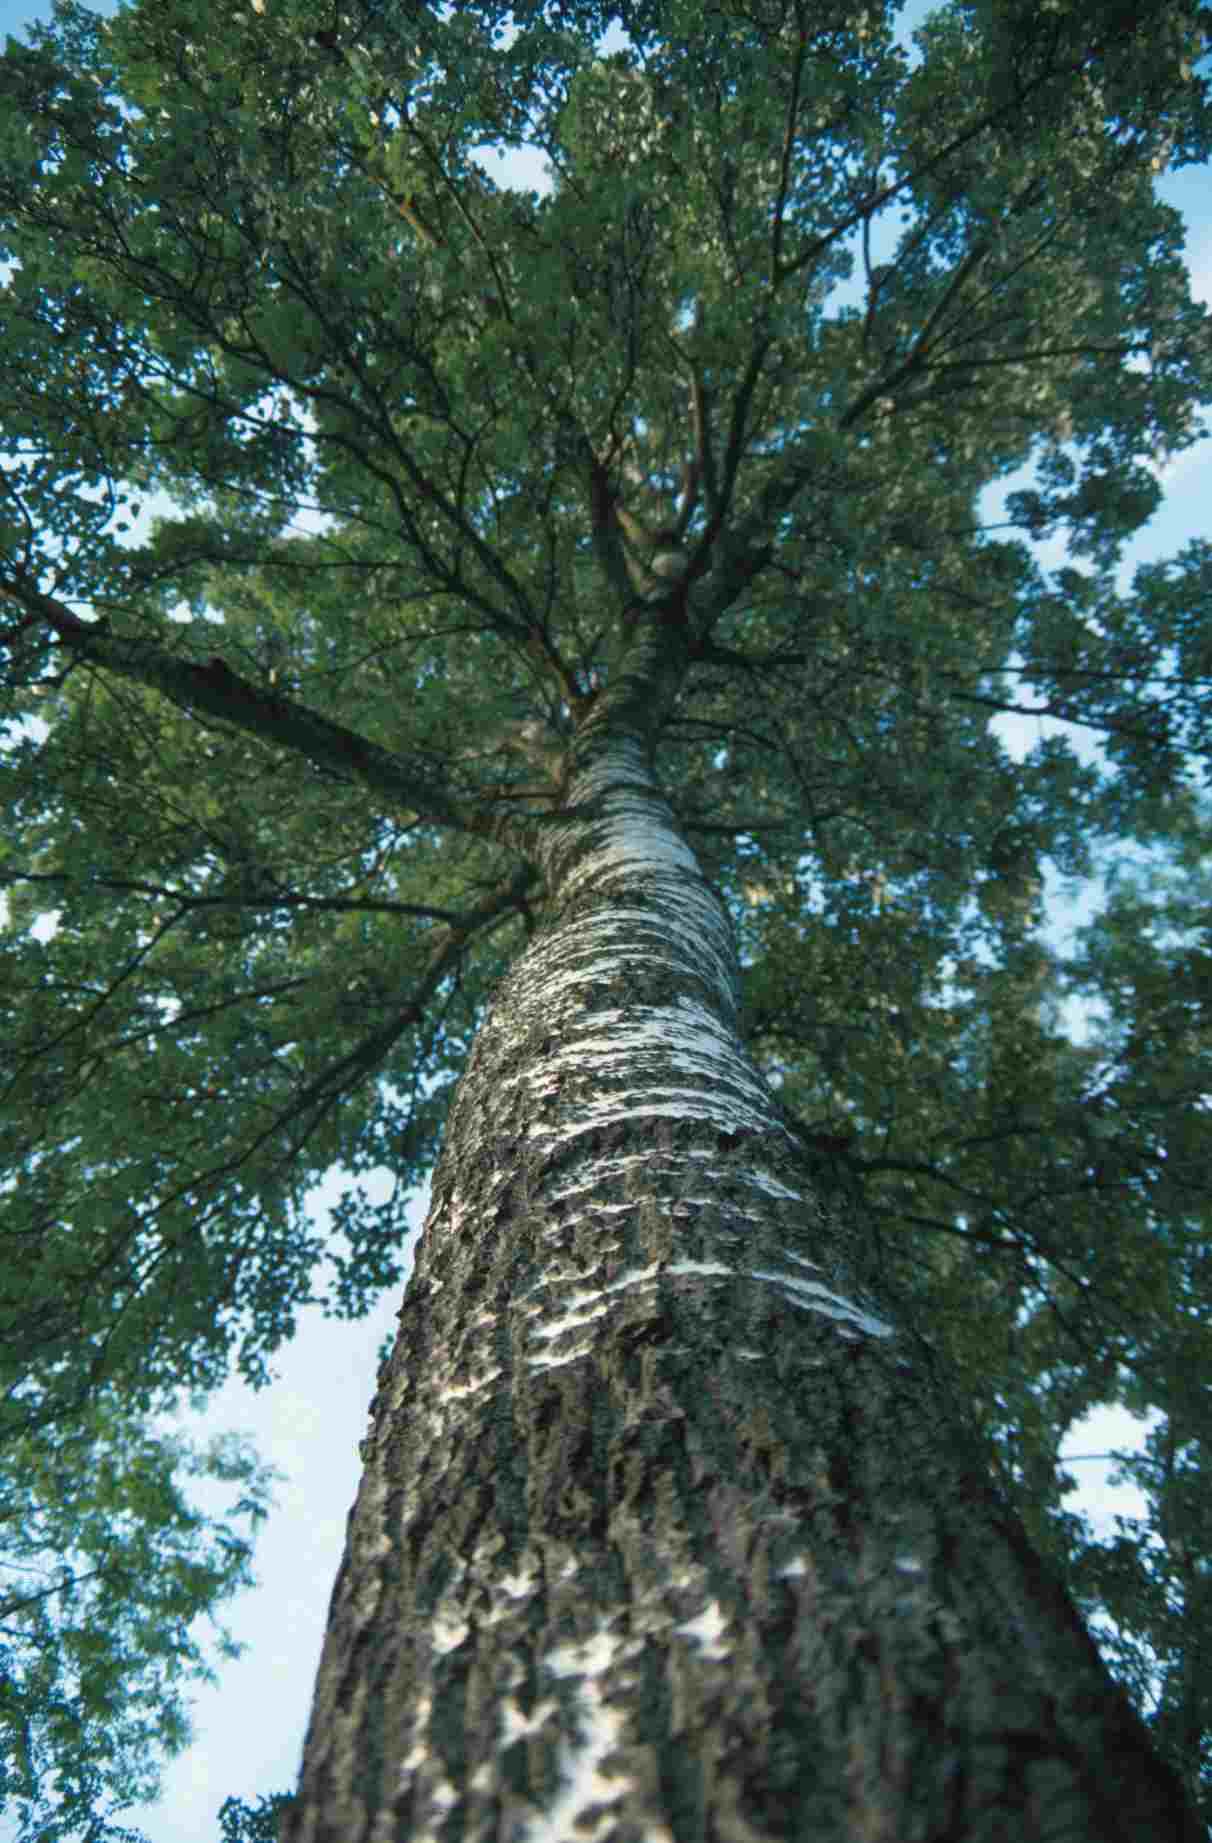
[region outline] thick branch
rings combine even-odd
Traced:
[[[84,623],[65,605],[26,583],[4,584],[2,592],[45,621],[79,661],[152,688],[190,712],[222,722],[303,757],[340,778],[358,782],[387,797],[394,809],[404,809],[431,823],[511,842],[502,837],[502,825],[513,832],[516,822],[484,810],[478,802],[460,799],[428,764],[410,762],[318,712],[240,677],[217,655],[204,662],[189,661],[147,641],[112,635],[102,623]]]

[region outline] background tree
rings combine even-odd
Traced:
[[[81,1390],[120,1386],[133,1410],[218,1381],[231,1358],[254,1380],[312,1292],[320,1246],[302,1228],[301,1198],[318,1171],[391,1165],[400,1189],[376,1211],[348,1192],[330,1308],[353,1315],[397,1278],[405,1196],[434,1159],[452,1090],[495,984],[553,912],[543,853],[583,741],[646,671],[658,782],[735,924],[745,976],[744,1040],[826,1190],[866,1227],[879,1285],[932,1334],[975,1411],[1033,1539],[1122,1620],[1138,1697],[1150,1653],[1166,1673],[1157,1733],[1194,1790],[1207,1763],[1204,1690],[1190,1671],[1207,1532],[1191,1477],[1207,1404],[1160,1356],[1180,1339],[1188,1379],[1207,1359],[1202,1112],[1207,1086],[1198,946],[1155,941],[1143,913],[1118,912],[1074,976],[1119,1003],[1103,1038],[1077,1050],[1057,1026],[1063,976],[1036,939],[1041,864],[1085,872],[1099,838],[1140,840],[1175,862],[1185,897],[1206,824],[1186,765],[1207,736],[1208,546],[1114,590],[1118,547],[1157,502],[1145,459],[1193,440],[1209,347],[1152,174],[1208,153],[1203,10],[969,8],[932,17],[910,72],[877,8],[630,11],[636,55],[596,56],[604,12],[513,10],[514,37],[496,42],[503,9],[356,6],[334,18],[276,0],[227,14],[148,0],[106,25],[74,5],[3,63],[4,579],[11,721],[4,771],[11,927],[5,939],[6,1432],[30,1439],[78,1413]],[[1092,1550],[1060,1514],[1062,1434],[1096,1400],[1158,1407],[1166,1429],[1148,1476],[1161,1561]],[[987,728],[1021,676],[1105,740],[1105,770],[1055,741],[1013,764]],[[980,530],[975,495],[1034,454],[1041,482],[1014,510],[1031,534],[1066,526],[1087,569],[1042,576],[1021,544]],[[550,199],[493,187],[472,150],[525,140],[546,150],[558,180]],[[863,311],[825,311],[857,230],[867,294]],[[133,545],[121,526],[151,489],[169,489],[181,510]],[[867,229],[886,210],[904,217],[893,261],[872,263]],[[1188,1008],[1156,982],[1181,965]],[[49,941],[28,927],[49,906],[59,921]]]
[[[204,1453],[191,1452],[183,1441],[151,1438],[135,1423],[122,1390],[99,1389],[67,1426],[56,1424],[9,1440],[0,1477],[0,1538],[7,1578],[0,1605],[4,1668],[0,1697],[0,1809],[20,1819],[21,1833],[45,1843],[79,1834],[122,1843],[136,1834],[108,1822],[109,1814],[154,1793],[159,1757],[180,1750],[190,1735],[182,1690],[188,1680],[213,1679],[192,1624],[250,1582],[251,1541],[226,1522],[209,1522],[186,1502],[183,1478],[204,1476],[245,1485],[231,1513],[256,1525],[264,1515],[269,1478],[235,1439],[218,1440]],[[219,1655],[231,1658],[240,1650],[220,1626]]]

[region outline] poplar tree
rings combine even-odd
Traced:
[[[1121,545],[1158,505],[1157,464],[1195,441],[1212,359],[1157,174],[1209,156],[1208,11],[1187,0],[983,0],[930,14],[909,59],[881,5],[422,6],[397,0],[136,0],[109,22],[67,0],[0,64],[3,717],[5,1317],[6,1432],[30,1440],[99,1387],[121,1387],[132,1414],[239,1369],[255,1382],[307,1302],[353,1317],[401,1276],[406,1197],[432,1167],[432,1200],[374,1400],[286,1843],[394,1839],[1195,1840],[1206,1699],[1175,1687],[1167,1758],[1107,1671],[1057,1570],[1082,1584],[1054,1465],[1063,1431],[1094,1400],[1162,1406],[1187,1444],[1207,1439],[1206,1407],[1157,1356],[1166,1335],[1207,1364],[1195,1247],[1207,1184],[1167,1161],[1198,1142],[1202,1056],[1189,1014],[1152,1089],[1121,1034],[1111,1062],[1058,1027],[1059,975],[1038,937],[1043,866],[1088,875],[1103,840],[1156,845],[1190,878],[1206,822],[1188,767],[1207,735],[1212,553],[1202,542],[1117,591]],[[990,718],[1030,706],[1101,737],[1100,763],[1056,735],[1015,762]],[[306,1189],[331,1166],[397,1176],[382,1206],[350,1183],[326,1244],[305,1223]],[[550,162],[545,193],[494,181],[490,150],[531,146]],[[1176,1489],[1174,1444],[1156,1494],[1189,1558],[1202,1513]],[[982,524],[978,495],[1034,459],[1003,530]],[[1044,573],[1024,540],[1059,530],[1077,563]]]

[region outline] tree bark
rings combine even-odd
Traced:
[[[283,1827],[284,1843],[574,1843],[918,1843],[1196,1843],[1200,1830],[1064,1594],[1045,1574],[955,1414],[935,1356],[874,1294],[879,1278],[856,1217],[819,1200],[811,1151],[798,1142],[738,1037],[739,971],[731,929],[634,743],[620,742],[581,770],[543,848],[553,917],[504,979],[458,1088],[397,1342],[372,1406],[365,1467],[332,1600],[298,1794]]]

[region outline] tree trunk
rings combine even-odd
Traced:
[[[1199,1829],[1061,1590],[1047,1578],[952,1415],[934,1357],[877,1303],[861,1225],[817,1201],[812,1166],[737,1036],[738,968],[730,926],[633,745],[618,744],[578,778],[569,805],[596,800],[592,818],[551,824],[544,867],[554,917],[504,979],[458,1088],[394,1353],[382,1374],[330,1616],[298,1791],[283,1843],[575,1843],[784,1843],[1196,1842]]]

